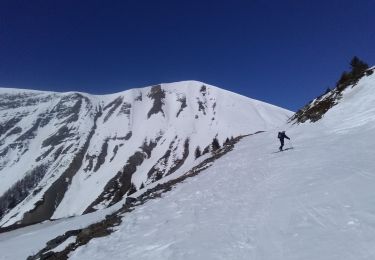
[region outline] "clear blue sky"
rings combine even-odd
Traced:
[[[116,92],[135,87],[141,87],[158,83],[193,79],[202,81],[251,97],[293,110],[297,109],[335,83],[343,70],[348,69],[348,63],[355,54],[371,65],[375,65],[375,0],[327,0],[323,1],[297,0],[268,0],[188,1],[138,0],[128,1],[64,0],[60,1],[0,0],[0,86],[60,91],[74,90],[98,94]]]

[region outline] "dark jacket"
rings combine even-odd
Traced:
[[[284,138],[286,138],[290,140],[290,139],[285,133],[281,132],[278,133],[278,139],[279,137],[280,141],[284,141]]]

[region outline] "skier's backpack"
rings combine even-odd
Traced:
[[[278,132],[278,137],[279,139],[283,137],[282,136],[281,132]]]

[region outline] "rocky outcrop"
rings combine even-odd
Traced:
[[[91,139],[95,132],[97,125],[96,123],[98,118],[101,116],[102,112],[100,110],[95,116],[94,120],[94,124],[90,131],[86,140],[83,146],[75,155],[73,159],[67,168],[64,172],[49,188],[44,194],[41,200],[37,203],[35,205],[34,209],[24,214],[23,218],[20,224],[25,225],[36,223],[49,219],[50,219],[54,212],[57,207],[62,200],[67,189],[70,184],[72,179],[82,165],[83,160],[91,140]]]
[[[147,96],[153,100],[153,104],[152,108],[149,111],[147,115],[148,118],[150,118],[152,114],[162,113],[163,116],[165,116],[163,109],[162,110],[164,102],[163,101],[165,97],[165,92],[161,87],[160,85],[157,85],[152,87],[150,92]]]
[[[361,78],[369,76],[373,73],[375,69],[373,68],[367,70],[361,74],[357,77],[349,80],[342,83],[338,83],[336,88],[330,91],[325,94],[318,97],[306,105],[301,109],[296,112],[289,120],[289,122],[298,123],[303,123],[307,121],[316,122],[322,118],[332,107],[339,103],[342,96],[343,91],[349,87],[355,87],[357,83]]]

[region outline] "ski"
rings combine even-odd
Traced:
[[[274,152],[273,153],[285,152],[284,151],[295,149],[292,147],[291,147],[289,148],[288,148]]]

